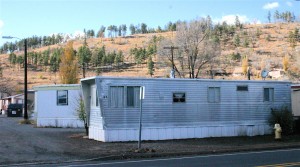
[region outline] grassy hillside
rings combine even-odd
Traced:
[[[297,77],[299,72],[300,56],[300,44],[298,41],[295,47],[290,47],[289,36],[289,32],[300,27],[300,23],[278,23],[276,24],[245,25],[242,29],[236,31],[236,35],[228,38],[228,39],[221,41],[222,49],[222,58],[220,64],[213,68],[224,71],[229,75],[227,76],[217,76],[217,78],[232,79],[246,79],[246,76],[233,76],[234,71],[238,71],[241,66],[241,59],[234,59],[233,54],[239,53],[241,57],[246,56],[249,58],[249,64],[252,70],[253,79],[262,79],[255,77],[263,67],[269,70],[278,69],[283,69],[282,62],[284,55],[289,57],[289,72],[278,80],[285,80],[287,79],[297,81]],[[139,34],[131,36],[114,38],[113,40],[109,38],[93,38],[87,39],[88,46],[92,49],[105,45],[107,51],[117,51],[121,50],[125,56],[124,65],[119,68],[109,67],[102,69],[101,76],[121,76],[144,77],[151,77],[147,72],[147,67],[146,63],[139,66],[135,65],[133,59],[130,55],[130,49],[136,47],[147,47],[148,42],[154,35],[158,37],[171,38],[176,36],[176,32],[164,32],[166,33],[144,34]],[[40,67],[36,70],[29,64],[28,80],[29,88],[36,85],[60,83],[58,74],[51,73],[48,68]],[[0,57],[0,64],[3,69],[3,76],[8,77],[13,79],[16,90],[21,90],[23,81],[23,68],[10,65],[7,54],[2,54]],[[165,77],[169,76],[170,66],[165,64],[156,56],[154,58],[155,66],[154,77]],[[44,47],[34,50],[35,52],[43,51],[49,48],[51,49],[59,47],[64,47],[65,44],[59,44],[48,47]],[[75,40],[73,46],[76,51],[83,44],[84,40]],[[86,77],[94,76],[97,74],[91,68],[87,70]],[[204,69],[200,77],[203,78],[209,78],[209,77]],[[238,47],[236,43],[236,36],[239,36],[240,42]],[[245,41],[249,41],[247,47]],[[33,50],[29,48],[29,52]],[[23,53],[15,53],[19,55]],[[81,72],[79,77],[82,77]]]

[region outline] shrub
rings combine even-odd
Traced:
[[[271,35],[269,33],[266,38],[267,41],[271,41]]]
[[[282,133],[286,135],[292,134],[293,132],[293,126],[294,124],[292,112],[290,112],[288,108],[285,106],[284,106],[280,108],[271,108],[271,115],[269,119],[269,125],[273,127],[277,123],[279,123],[282,129]]]
[[[241,57],[240,53],[233,53],[231,54],[230,55],[231,59],[236,61],[240,61]]]
[[[85,129],[87,137],[89,133],[89,128],[87,122],[87,115],[85,111],[84,103],[83,98],[84,97],[80,96],[79,97],[77,100],[77,102],[75,108],[76,113],[80,121],[82,121],[84,124]]]

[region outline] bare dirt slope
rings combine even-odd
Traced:
[[[270,70],[275,69],[282,69],[282,58],[287,55],[290,57],[290,69],[299,72],[300,56],[300,43],[298,42],[294,48],[291,48],[288,37],[290,31],[294,31],[295,28],[300,28],[300,23],[277,23],[275,24],[244,25],[243,29],[237,31],[241,39],[241,43],[239,47],[234,45],[233,37],[228,41],[222,44],[222,62],[216,68],[224,70],[231,75],[218,77],[224,79],[246,79],[246,76],[241,76],[233,77],[232,74],[236,68],[241,67],[241,61],[232,61],[229,54],[235,53],[239,53],[243,56],[248,56],[254,77],[262,68],[266,68]],[[125,54],[125,65],[120,69],[111,68],[104,71],[99,75],[108,76],[122,76],[145,77],[151,77],[147,72],[147,67],[145,63],[140,66],[136,66],[133,62],[133,58],[129,54],[130,49],[136,47],[146,47],[149,41],[154,35],[158,37],[171,38],[176,36],[176,32],[164,32],[166,33],[144,34],[140,34],[124,37],[123,38],[119,37],[113,39],[107,38],[91,38],[87,40],[88,46],[92,49],[105,45],[107,51],[120,50]],[[29,64],[29,71],[28,76],[29,88],[35,85],[61,83],[58,74],[50,73],[48,69],[42,68],[38,71],[32,71]],[[8,61],[8,55],[0,55],[0,65],[5,68],[3,73],[4,77],[10,77],[14,79],[16,87],[16,90],[21,90],[23,81],[23,69],[15,66],[11,66]],[[170,67],[157,65],[163,62],[156,56],[153,60],[156,62],[155,67],[154,77],[167,77],[169,74]],[[76,40],[74,43],[74,49],[78,49],[83,44],[83,40]],[[242,44],[245,37],[246,33],[249,41],[249,46],[246,47]],[[86,77],[94,76],[97,74],[89,68]],[[65,44],[51,45],[50,49],[58,47],[64,47]],[[209,78],[205,71],[201,74],[201,78]],[[37,49],[34,51],[42,51],[47,49],[50,47],[44,47]],[[290,78],[284,77],[280,79],[288,79]],[[253,77],[253,79],[260,79],[262,78],[257,78]],[[83,77],[81,73],[79,77]]]

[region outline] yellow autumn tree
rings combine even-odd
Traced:
[[[242,60],[242,71],[244,75],[246,75],[248,70],[248,57],[246,56],[244,56]]]
[[[68,42],[65,48],[64,47],[64,52],[62,56],[61,57],[61,62],[59,68],[59,73],[61,81],[61,83],[66,84],[74,84],[78,83],[78,68],[76,56],[73,47],[73,42]]]
[[[283,59],[282,64],[283,62],[283,70],[286,71],[288,70],[289,66],[289,60],[288,56],[284,56]]]

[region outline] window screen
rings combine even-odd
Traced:
[[[110,88],[110,94],[109,99],[110,107],[114,107],[116,108],[123,107],[124,105],[124,87],[122,86],[113,86],[111,87]]]
[[[208,90],[208,102],[212,103],[216,103],[220,102],[220,87],[209,87]]]
[[[264,88],[264,101],[269,101],[270,102],[274,101],[274,88]]]
[[[140,87],[134,86],[128,86],[127,89],[127,107],[139,107],[140,105],[140,97],[139,99],[140,93]]]

